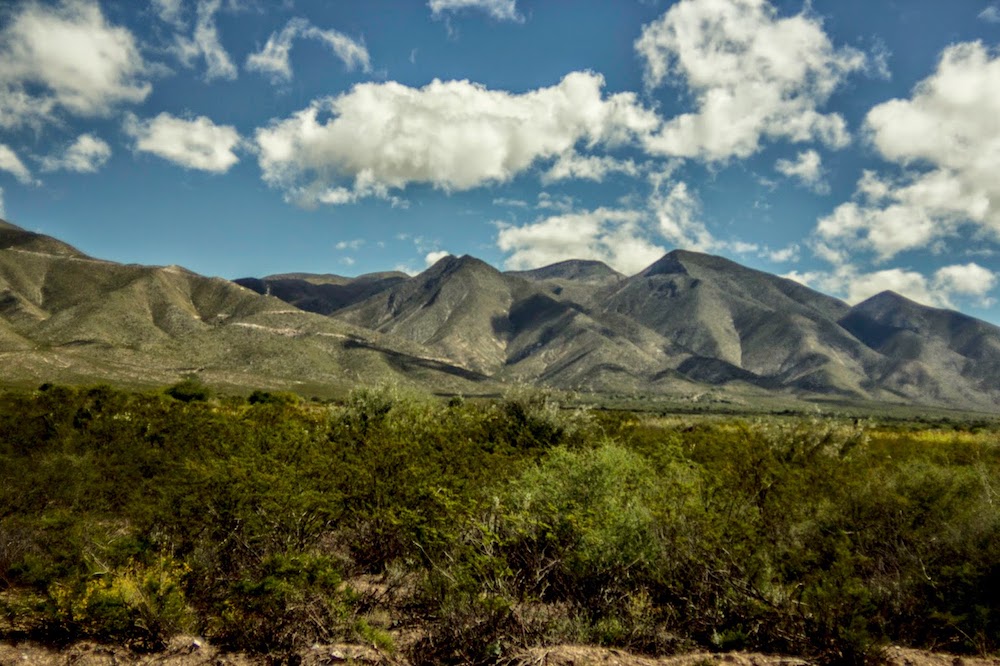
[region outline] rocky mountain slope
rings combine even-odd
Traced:
[[[363,382],[394,381],[424,385],[431,383],[461,391],[473,389],[481,377],[446,360],[434,358],[434,353],[404,339],[388,340],[378,334],[296,308],[275,297],[260,295],[224,279],[203,277],[182,268],[127,265],[93,259],[59,241],[0,222],[0,374],[5,383],[37,383],[43,381],[110,381],[141,385],[170,383],[192,372],[212,382],[240,387],[266,386],[326,392]]]
[[[570,261],[530,271],[502,273],[473,257],[446,257],[419,276],[380,286],[380,292],[331,313],[332,318],[416,342],[468,368],[501,380],[536,382],[567,389],[604,392],[681,393],[708,386],[896,402],[996,408],[1000,401],[1000,328],[958,313],[924,307],[889,291],[854,307],[790,280],[748,268],[720,257],[675,249],[635,276],[626,277],[595,261]]]
[[[400,272],[386,272],[363,275],[353,278],[349,278],[330,274],[320,275],[297,273],[274,275],[261,278],[242,278],[234,281],[239,284],[260,294],[272,295],[305,311],[326,315],[365,299],[406,280],[409,276]]]
[[[104,380],[140,384],[167,383],[192,372],[219,383],[245,387],[270,386],[328,393],[359,384],[391,380],[444,392],[493,393],[512,381],[611,394],[692,396],[709,390],[750,395],[794,395],[997,410],[1000,406],[1000,328],[958,313],[923,306],[887,291],[853,307],[794,282],[706,254],[675,250],[634,276],[624,276],[598,261],[569,261],[533,270],[504,273],[473,257],[447,257],[417,276],[383,272],[352,278],[330,275],[289,274],[229,281],[200,276],[179,267],[124,265],[91,258],[65,243],[0,222],[0,379],[7,383]]]

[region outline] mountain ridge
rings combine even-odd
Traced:
[[[91,258],[60,242],[6,223],[0,230],[0,374],[6,384],[29,384],[57,380],[74,382],[109,381],[131,385],[163,385],[193,373],[220,385],[343,392],[364,379],[422,386],[431,383],[452,391],[471,391],[484,379],[404,339],[396,340],[297,308],[273,296],[261,295],[223,278],[205,277],[176,266],[147,266],[109,262]],[[25,246],[58,250],[54,252],[24,250]]]
[[[294,273],[230,281],[202,276],[182,268],[120,264],[92,258],[56,239],[0,222],[0,355],[5,383],[47,380],[52,373],[81,381],[88,378],[141,383],[163,383],[192,372],[231,386],[348,387],[361,383],[394,381],[444,392],[495,392],[514,382],[602,394],[697,396],[711,390],[729,395],[790,396],[807,399],[841,399],[997,410],[1000,406],[1000,327],[954,311],[927,307],[888,291],[853,306],[790,280],[741,265],[726,258],[674,249],[635,275],[625,276],[598,261],[571,260],[527,271],[502,271],[472,256],[447,256],[414,277],[392,271],[355,277]]]

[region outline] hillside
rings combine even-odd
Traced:
[[[447,257],[420,275],[399,281],[372,296],[333,313],[335,319],[420,343],[468,368],[502,379],[540,383],[560,388],[609,393],[690,394],[712,386],[752,395],[768,393],[995,409],[1000,401],[1000,384],[992,380],[1000,366],[1000,328],[957,313],[925,307],[891,293],[882,297],[898,305],[876,308],[879,299],[854,307],[793,281],[748,268],[720,257],[675,249],[635,276],[624,277],[600,262],[569,261],[533,270],[503,273],[472,257]]]
[[[93,259],[59,241],[4,223],[0,230],[0,348],[5,383],[110,381],[138,385],[165,384],[192,372],[211,382],[238,387],[270,386],[320,392],[344,390],[361,382],[393,381],[467,391],[475,385],[476,374],[432,357],[426,350],[404,340],[394,340],[289,306],[278,298],[260,295],[224,279],[204,277],[181,268],[125,265]]]
[[[995,411],[1000,404],[1000,328],[956,312],[928,308],[888,291],[853,307],[800,284],[714,256],[675,249],[636,275],[626,277],[597,261],[569,261],[529,271],[503,272],[471,256],[445,257],[416,277],[392,272],[351,277],[294,273],[229,281],[201,276],[181,268],[126,265],[95,259],[58,240],[3,223],[0,227],[0,348],[4,383],[109,381],[144,385],[169,383],[194,372],[209,381],[236,387],[270,386],[331,395],[356,385],[392,381],[442,392],[492,393],[513,382],[624,396],[663,395],[689,401],[707,393],[747,403],[773,397],[885,402]]]

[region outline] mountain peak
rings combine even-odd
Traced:
[[[877,294],[854,306],[850,312],[874,321],[899,323],[906,322],[906,328],[926,332],[928,326],[936,325],[955,330],[963,326],[987,327],[997,329],[995,325],[982,321],[963,313],[954,310],[926,305],[889,290]]]
[[[734,262],[716,255],[680,249],[676,249],[669,252],[644,270],[639,274],[646,277],[663,274],[689,274],[689,268],[698,267],[718,269],[725,269],[730,268],[734,269],[745,268]]]
[[[892,290],[884,290],[864,300],[857,304],[857,307],[868,303],[897,302],[913,302],[913,301]]]
[[[467,254],[459,256],[449,255],[441,258],[424,272],[431,275],[453,273],[462,270],[481,270],[485,269],[494,273],[500,273],[494,267],[479,259]]]
[[[534,281],[555,279],[570,280],[590,283],[599,282],[616,282],[626,277],[601,261],[585,259],[572,259],[529,270],[515,271],[507,271],[507,274]]]
[[[906,312],[939,310],[941,309],[920,303],[891,290],[884,290],[853,306],[852,310],[868,313],[874,315],[886,315],[893,312],[901,311]]]
[[[642,277],[650,277],[656,275],[685,274],[689,273],[684,265],[680,251],[675,250],[668,253],[639,273]]]

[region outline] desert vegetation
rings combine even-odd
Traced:
[[[278,662],[316,641],[355,640],[415,663],[501,663],[528,646],[575,642],[663,655],[697,648],[756,650],[800,655],[831,663],[869,663],[890,643],[965,653],[993,653],[1000,645],[1000,495],[1000,429],[993,423],[913,423],[804,418],[686,417],[568,408],[538,391],[514,392],[499,400],[434,400],[387,389],[356,391],[339,403],[306,402],[291,394],[256,391],[249,398],[215,397],[192,381],[165,391],[143,393],[46,385],[35,391],[0,393],[0,633],[57,644],[85,637],[154,651],[177,633],[196,632],[227,648],[265,655]]]

